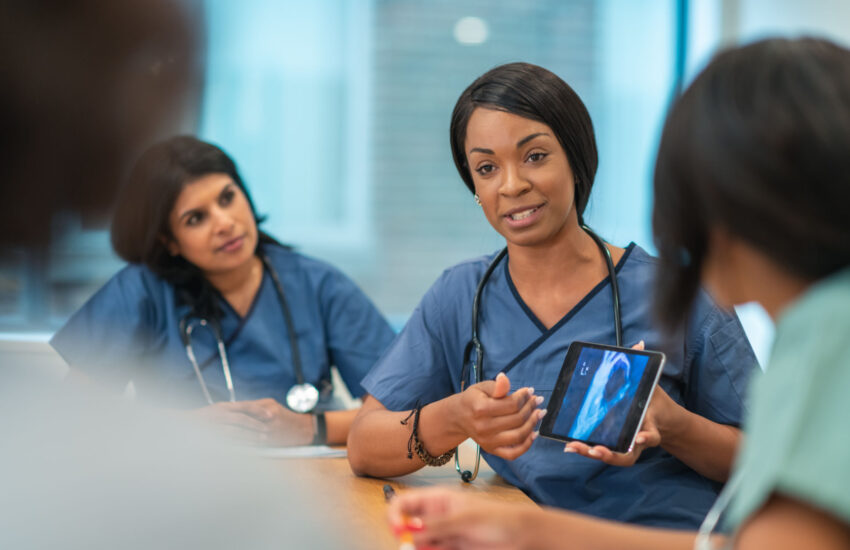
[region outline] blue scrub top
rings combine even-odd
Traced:
[[[177,302],[174,287],[142,265],[129,265],[113,277],[55,334],[50,343],[71,366],[120,390],[132,379],[138,398],[167,407],[187,408],[207,405],[181,339],[179,324],[190,308]],[[333,267],[277,245],[262,245],[282,284],[292,314],[306,381],[320,388],[330,383],[330,366],[336,366],[351,394],[360,397],[365,392],[359,383],[394,337],[392,329],[364,293],[349,279]],[[239,316],[223,298],[219,298],[224,315],[220,324],[238,401],[272,397],[284,404],[286,392],[295,382],[291,349],[283,311],[271,276],[266,269],[256,298],[245,318]],[[196,325],[192,338],[193,350],[214,401],[225,401],[229,398],[213,331]]]
[[[535,501],[604,518],[655,526],[696,529],[716,497],[722,485],[700,475],[659,447],[645,450],[636,464],[627,468],[609,466],[597,460],[562,452],[565,444],[539,437],[527,452],[511,462],[482,452],[487,462],[500,475],[529,494]],[[739,426],[745,411],[743,396],[757,361],[736,316],[719,310],[702,291],[686,326],[672,347],[652,321],[651,300],[657,261],[632,242],[616,267],[620,292],[624,345],[630,346],[644,339],[647,349],[663,349],[668,356],[660,384],[671,397],[691,411],[719,423]],[[361,385],[391,411],[410,410],[418,401],[425,405],[458,392],[464,349],[470,339],[472,302],[478,282],[494,256],[467,261],[445,271],[423,298],[408,323]],[[548,401],[570,344],[577,340],[615,345],[615,333],[610,282],[604,280],[548,331],[523,302],[511,281],[505,258],[496,269],[484,289],[479,316],[479,336],[485,348],[484,379],[493,379],[500,371],[508,374],[513,389],[531,386]]]

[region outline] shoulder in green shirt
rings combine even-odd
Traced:
[[[745,437],[743,449],[736,465],[742,476],[741,484],[730,508],[727,527],[736,529],[765,503],[772,493],[777,492],[810,504],[850,524],[850,378],[850,270],[845,270],[814,285],[780,317],[770,361],[764,375],[757,378],[752,385],[751,414],[745,423]]]

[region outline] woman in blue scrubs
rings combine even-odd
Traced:
[[[454,448],[469,437],[479,443],[492,469],[541,503],[628,522],[675,527],[697,527],[726,480],[740,437],[739,425],[745,407],[741,398],[757,362],[736,316],[720,311],[703,292],[673,341],[667,341],[652,318],[650,295],[657,276],[658,262],[634,243],[622,248],[607,244],[619,284],[623,344],[666,350],[667,363],[634,452],[624,455],[536,438],[535,427],[546,411],[539,408],[550,397],[569,345],[575,340],[615,344],[612,288],[604,255],[582,222],[598,163],[591,118],[581,100],[561,78],[538,66],[516,63],[497,67],[476,80],[461,94],[451,118],[451,147],[458,171],[491,225],[506,239],[507,252],[483,287],[476,330],[484,348],[483,381],[461,392],[461,370],[472,329],[472,307],[477,285],[496,255],[473,259],[446,270],[424,297],[406,326],[362,384],[370,394],[353,425],[349,440],[349,459],[355,473],[390,477],[448,460]]]
[[[822,40],[806,38],[796,40],[770,39],[720,53],[705,69],[672,108],[664,129],[655,170],[654,232],[665,272],[658,280],[658,309],[668,326],[676,326],[686,314],[701,279],[723,305],[757,300],[777,323],[775,342],[765,374],[754,381],[746,435],[732,478],[700,532],[640,528],[537,507],[509,505],[463,492],[435,489],[402,493],[391,506],[391,522],[397,527],[411,515],[420,528],[413,538],[418,547],[482,550],[486,549],[705,550],[733,547],[742,550],[850,549],[850,440],[846,437],[850,384],[850,158],[850,50]],[[709,535],[719,517],[726,536]]]
[[[175,137],[152,147],[140,158],[118,200],[111,233],[114,250],[129,263],[85,304],[50,341],[71,367],[71,374],[82,373],[120,391],[132,380],[139,398],[168,408],[197,409],[196,415],[222,425],[243,440],[271,444],[344,443],[356,411],[332,411],[330,368],[335,365],[352,395],[363,396],[362,379],[392,339],[393,331],[368,298],[342,273],[323,262],[299,254],[260,231],[255,209],[233,161],[219,148],[191,137]],[[284,407],[290,396],[297,412]],[[297,384],[304,392],[291,391]]]

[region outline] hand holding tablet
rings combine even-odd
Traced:
[[[543,421],[540,432],[545,437],[568,442],[565,451],[574,452],[618,466],[628,466],[635,462],[644,448],[659,445],[661,437],[656,422],[670,398],[659,388],[657,399],[651,400],[664,363],[663,353],[643,351],[643,341],[631,349],[576,342],[571,345],[549,404],[551,412]]]

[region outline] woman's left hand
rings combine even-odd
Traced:
[[[640,430],[637,434],[632,449],[626,453],[620,453],[614,452],[602,445],[590,446],[584,443],[573,441],[566,444],[564,451],[576,453],[615,466],[631,466],[638,460],[643,450],[661,445],[662,441],[663,426],[669,425],[676,414],[681,408],[660,386],[656,386],[642,425]],[[644,350],[643,340],[632,349]]]
[[[599,460],[607,464],[617,466],[631,466],[637,461],[644,449],[661,445],[661,436],[652,414],[652,404],[649,409],[641,429],[636,436],[634,445],[628,453],[619,453],[612,451],[605,446],[599,445],[593,447],[581,442],[573,441],[566,444],[564,452],[573,452],[591,458]],[[656,388],[655,393],[664,391],[660,388]],[[653,396],[653,403],[656,397]]]

